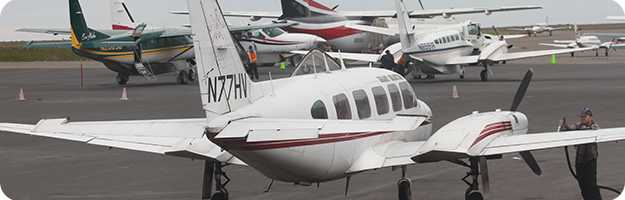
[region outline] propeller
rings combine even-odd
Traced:
[[[131,36],[134,40],[135,44],[134,52],[134,56],[135,64],[140,63],[142,63],[142,55],[141,38],[147,26],[146,24],[142,23],[135,28],[131,35]]]
[[[533,75],[533,69],[530,69],[525,75],[521,83],[513,100],[513,102],[511,106],[510,111],[517,111],[525,96],[528,88],[531,82]],[[520,154],[522,158],[530,168],[534,174],[539,175],[539,177],[542,173],[542,171],[535,158],[533,155],[530,151],[522,151],[524,152],[520,152]]]
[[[533,69],[529,69],[522,81],[513,100],[513,102],[511,106],[510,111],[517,111],[519,106],[522,102],[526,94],[528,88],[531,82],[533,75]]]
[[[129,10],[126,4],[124,3],[122,3],[122,5],[126,13],[130,20],[134,25],[135,21],[133,17],[129,11]]]
[[[424,6],[421,0],[418,0],[419,3],[423,11],[424,10],[425,10]]]

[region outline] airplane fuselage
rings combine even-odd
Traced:
[[[315,35],[327,40],[330,45],[337,49],[348,52],[361,52],[370,47],[371,44],[369,39],[370,37],[368,33],[346,27],[346,25],[352,24],[363,25],[370,25],[371,21],[359,20],[353,20],[342,17],[320,16],[321,17],[295,18],[289,20],[299,24],[287,28],[288,31],[294,33],[303,33]]]
[[[255,101],[255,103],[236,111],[233,115],[248,113],[252,112],[264,118],[295,119],[316,119],[373,120],[390,120],[399,114],[408,115],[419,115],[430,118],[431,110],[425,103],[417,99],[410,84],[400,75],[387,70],[374,68],[353,68],[351,69],[296,76],[291,78],[259,83],[261,88],[273,88],[273,92]],[[225,148],[231,153],[272,179],[281,181],[306,184],[328,181],[342,178],[356,172],[349,171],[365,152],[374,150],[371,145],[394,141],[425,141],[432,134],[432,126],[429,120],[416,129],[405,132],[356,132],[348,134],[323,134],[314,139],[261,142],[246,142],[246,138],[234,139],[210,139]],[[363,104],[362,97],[368,100]],[[265,105],[283,105],[277,107]],[[304,87],[306,92],[300,92]]]

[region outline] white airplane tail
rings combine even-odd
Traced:
[[[133,30],[137,26],[124,1],[122,0],[111,0],[111,11],[112,29],[115,30]]]
[[[397,15],[398,20],[399,32],[400,39],[403,49],[408,49],[415,48],[416,46],[415,33],[414,26],[411,24],[409,15],[408,14],[409,11],[404,4],[403,0],[395,0]]]
[[[251,103],[251,91],[253,84],[246,72],[238,50],[231,35],[221,9],[217,0],[188,0],[188,6],[190,10],[190,19],[193,35],[194,44],[201,96],[204,109],[209,119],[234,111]]]

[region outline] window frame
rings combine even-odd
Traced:
[[[391,105],[393,112],[398,112],[402,110],[403,110],[403,101],[400,88],[394,83],[390,84],[387,85],[387,86],[390,98],[391,98]],[[395,91],[396,89],[396,96],[393,95],[392,87]],[[395,97],[399,97],[397,99],[393,98]]]
[[[363,89],[360,89],[352,91],[352,97],[354,98],[354,102],[356,107],[357,114],[359,119],[366,119],[371,118],[372,114],[371,106],[369,98],[369,96],[365,90]],[[359,97],[365,97],[363,98],[357,98]],[[360,107],[363,106],[365,107]]]
[[[349,120],[353,119],[353,113],[351,108],[351,104],[347,95],[343,93],[339,93],[341,94],[334,95],[332,98],[332,99],[334,106],[337,120]],[[339,109],[340,107],[344,105],[339,105],[341,99],[338,99],[338,97],[344,98],[344,101],[346,106],[344,108],[346,109]],[[345,116],[341,116],[340,113],[341,112],[346,112],[346,114]]]
[[[381,86],[378,86],[371,88],[371,91],[375,105],[376,109],[376,113],[381,116],[390,113],[391,107],[387,90],[383,87]],[[376,92],[376,88],[379,91],[384,92],[382,93]],[[384,101],[385,105],[382,105],[380,101]],[[383,93],[383,99],[382,96],[381,96]],[[384,109],[379,109],[382,108]]]
[[[311,109],[311,117],[314,119],[327,119],[329,118],[327,106],[326,106],[324,101],[320,99],[319,99],[312,104]],[[325,116],[326,117],[323,117],[319,118],[315,116],[315,108],[322,108],[320,107],[315,106],[320,104],[318,104],[319,102],[322,106]]]

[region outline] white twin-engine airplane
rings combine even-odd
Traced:
[[[596,33],[582,34],[579,30],[577,24],[574,27],[576,37],[575,40],[555,40],[552,42],[556,44],[546,43],[540,43],[540,45],[547,46],[562,48],[577,48],[596,47],[595,52],[596,56],[599,56],[599,49],[605,49],[605,57],[609,56],[609,51],[614,50],[625,47],[625,44],[621,43],[616,40],[612,39],[611,41],[607,42],[602,42],[598,35],[605,36],[611,33]],[[571,56],[574,56],[574,52],[571,52]]]
[[[399,36],[401,42],[389,46],[384,52],[388,50],[394,54],[397,61],[402,60],[408,63],[412,75],[425,75],[432,79],[437,74],[457,74],[464,79],[464,66],[481,66],[485,69],[480,74],[481,81],[488,81],[491,72],[490,65],[511,60],[522,59],[590,50],[598,47],[520,52],[511,53],[507,51],[513,46],[507,43],[506,38],[515,38],[519,36],[497,36],[482,34],[479,24],[468,22],[450,25],[440,25],[436,27],[412,23],[409,19],[408,11],[401,1],[397,13],[398,13],[398,29],[393,29],[360,25],[348,25],[348,27],[364,31],[391,36]],[[370,62],[379,62],[381,54],[337,53],[328,53],[335,58],[341,57],[346,59]],[[293,53],[302,53],[300,50]]]
[[[506,30],[512,31],[525,32],[530,38],[533,34],[533,36],[537,36],[537,34],[542,34],[540,33],[549,32],[549,36],[553,36],[553,32],[556,31],[566,30],[570,30],[570,27],[561,27],[555,28],[549,25],[548,21],[549,21],[547,16],[544,23],[539,23],[535,25],[530,27],[518,28],[510,28]]]
[[[402,168],[403,177],[399,182],[400,199],[410,198],[410,180],[405,177],[406,166],[424,162],[451,161],[468,167],[472,178],[466,199],[483,199],[477,183],[480,176],[485,180],[484,187],[488,188],[486,159],[519,152],[538,175],[541,171],[529,151],[588,143],[608,142],[625,140],[625,128],[606,129],[591,131],[528,134],[528,118],[517,110],[531,79],[532,71],[525,77],[510,110],[471,114],[453,121],[434,133],[431,126],[432,113],[427,104],[416,97],[412,87],[401,75],[384,69],[372,68],[348,68],[317,49],[309,53],[290,78],[253,83],[247,75],[217,0],[188,0],[198,69],[202,103],[207,118],[160,120],[81,122],[70,122],[66,119],[45,119],[34,125],[6,123],[0,124],[1,131],[56,138],[110,147],[205,160],[205,169],[203,198],[209,198],[215,183],[217,192],[210,199],[227,199],[228,193],[225,187],[228,179],[223,170],[226,164],[248,165],[273,180],[305,185],[347,178],[364,171],[393,167]]]

